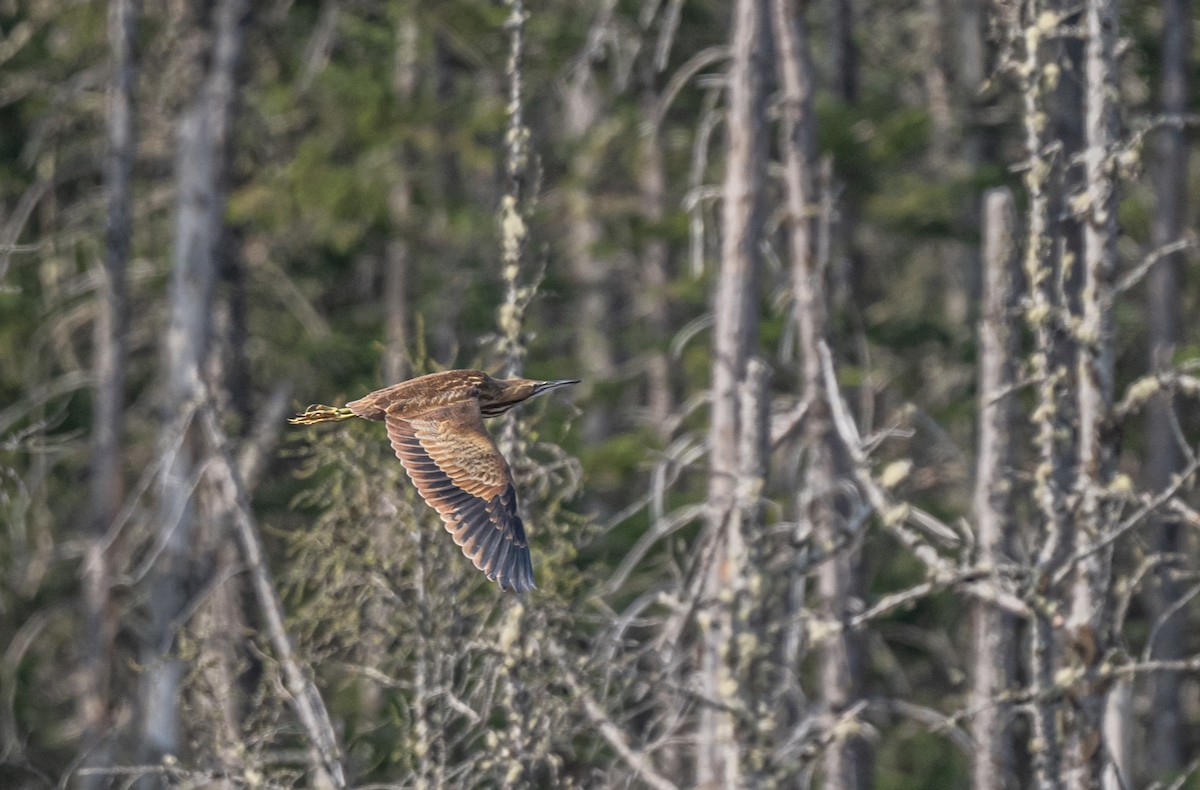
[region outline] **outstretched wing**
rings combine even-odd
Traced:
[[[520,593],[535,587],[529,549],[522,521],[517,511],[516,498],[509,467],[484,427],[478,401],[471,400],[429,410],[418,415],[403,418],[387,413],[385,420],[391,444],[422,499],[437,511],[456,542],[479,569],[503,588]]]

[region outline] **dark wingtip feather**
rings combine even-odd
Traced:
[[[472,558],[477,568],[485,573],[490,579],[494,580],[496,568],[492,564],[496,552],[499,547],[498,541],[504,540],[502,530],[489,522],[483,522],[484,526],[481,526],[483,533],[474,546],[475,552]]]
[[[533,579],[531,556],[528,547],[513,544],[510,548],[506,562],[507,572],[505,577],[501,584],[501,588],[519,595],[538,588]]]
[[[511,578],[511,570],[508,555],[511,541],[501,536],[490,553],[485,559],[485,564],[489,578],[500,583],[502,589],[507,580]]]
[[[536,588],[532,575],[532,565],[529,548],[518,545],[494,524],[485,520],[477,520],[465,526],[461,533],[463,552],[484,575],[490,581],[497,583],[502,590],[520,594]]]

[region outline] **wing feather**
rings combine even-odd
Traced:
[[[417,415],[399,416],[390,412],[385,418],[391,445],[423,500],[438,512],[451,536],[475,566],[504,589],[520,593],[535,588],[531,559],[523,523],[518,513],[515,493],[508,464],[495,446],[484,427],[478,402],[473,400],[436,408]]]
[[[497,548],[491,559],[489,570],[497,575],[497,581],[502,584],[510,581],[515,575],[508,562],[510,549],[512,541],[502,536],[499,541]]]

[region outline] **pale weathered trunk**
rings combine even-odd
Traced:
[[[384,266],[384,287],[385,345],[382,363],[382,379],[387,384],[396,383],[409,377],[411,373],[408,351],[408,275],[410,260],[408,243],[398,235],[387,242]],[[396,177],[391,188],[389,198],[393,220],[408,214],[410,192],[406,175]]]
[[[1159,130],[1152,165],[1156,200],[1151,243],[1156,249],[1182,238],[1187,214],[1188,147],[1181,122],[1169,122]],[[1156,779],[1179,770],[1185,765],[1188,732],[1181,704],[1181,685],[1178,673],[1162,672],[1154,677],[1153,700],[1149,715],[1148,762]],[[1169,369],[1179,336],[1180,300],[1182,253],[1175,253],[1158,262],[1149,276],[1146,313],[1149,327],[1149,360],[1155,371]],[[1188,110],[1191,39],[1190,3],[1185,0],[1163,0],[1161,113],[1168,118],[1178,118]],[[1146,484],[1151,492],[1165,489],[1182,466],[1183,458],[1175,436],[1171,415],[1173,406],[1170,394],[1160,393],[1148,404]],[[1183,623],[1179,613],[1159,624],[1152,658],[1168,661],[1184,658]],[[1152,608],[1156,621],[1169,611],[1182,592],[1168,565],[1158,573],[1158,586]],[[1150,523],[1158,552],[1173,555],[1181,550],[1180,524],[1166,516]]]
[[[1016,297],[1017,231],[1012,195],[1007,189],[989,191],[984,203],[984,303],[979,333],[978,442],[973,510],[976,528],[979,566],[998,578],[998,565],[1010,561],[1014,530],[1011,481],[1012,443],[1012,388],[1017,366]],[[1016,645],[1012,617],[988,601],[973,602],[971,720],[973,751],[972,787],[978,790],[1002,790],[1017,787],[1010,728],[1011,708],[998,700],[1013,682]]]
[[[923,70],[924,103],[930,120],[930,135],[928,157],[932,165],[939,170],[946,167],[952,155],[952,147],[957,125],[954,110],[951,103],[951,86],[945,63],[947,57],[945,28],[948,9],[943,6],[942,0],[921,0],[920,48]]]
[[[765,592],[771,584],[765,569],[772,547],[764,527],[764,487],[768,478],[770,450],[770,368],[761,358],[751,356],[739,388],[739,452],[735,512],[741,544],[733,566],[742,568],[738,579],[732,587],[732,643],[729,647],[731,676],[736,682],[736,690],[727,689],[724,701],[735,703],[739,710],[758,711],[773,707],[776,703],[769,681],[770,646],[764,641],[770,630],[766,608],[768,601]],[[742,786],[756,787],[764,784],[764,777],[774,773],[769,751],[773,739],[768,722],[743,716],[735,732],[741,757],[740,775]]]
[[[216,249],[222,236],[225,161],[235,95],[235,71],[241,56],[246,0],[223,0],[215,10],[209,68],[192,103],[185,111],[180,124],[177,160],[177,204],[168,326],[164,349],[165,381],[163,448],[169,448],[178,431],[187,429],[196,405],[205,395],[201,378],[209,337],[209,320],[216,267]],[[149,582],[149,615],[142,656],[140,743],[143,759],[156,763],[166,754],[178,754],[182,746],[178,714],[179,689],[184,667],[173,655],[173,646],[191,594],[191,548],[193,525],[193,489],[197,472],[198,445],[190,434],[166,464],[157,511],[159,556]]]
[[[245,707],[242,688],[239,682],[242,645],[250,627],[243,610],[242,562],[236,543],[223,538],[232,533],[229,519],[222,513],[220,531],[205,531],[205,544],[198,544],[202,555],[213,559],[212,578],[219,580],[206,597],[203,606],[195,615],[195,631],[198,635],[196,692],[188,696],[190,721],[204,728],[203,740],[223,772],[230,776],[244,775],[246,768],[242,723]],[[212,790],[228,790],[234,786],[229,780],[212,782]],[[210,497],[206,502],[214,513],[219,511],[219,503]]]
[[[409,245],[405,237],[412,229],[412,214],[411,159],[407,145],[402,143],[397,145],[388,201],[391,236],[387,243],[384,270],[385,347],[382,365],[383,378],[388,384],[404,380],[412,372],[408,348],[408,290],[410,259]],[[395,64],[393,86],[396,101],[403,107],[410,102],[416,85],[417,27],[412,13],[406,10],[397,22]]]
[[[1069,323],[1080,315],[1083,284],[1083,218],[1070,200],[1083,189],[1083,171],[1079,164],[1083,156],[1085,100],[1084,93],[1084,43],[1078,32],[1083,26],[1082,4],[1073,0],[1047,0],[1038,3],[1042,10],[1037,23],[1045,27],[1049,18],[1056,18],[1059,24],[1040,33],[1048,51],[1046,70],[1041,73],[1047,95],[1042,123],[1047,126],[1046,153],[1051,166],[1048,185],[1048,236],[1052,249],[1055,297],[1065,316],[1054,320],[1056,335],[1051,363],[1053,368],[1064,372],[1059,382],[1061,395],[1056,415],[1062,460],[1053,467],[1057,486],[1064,492],[1071,491],[1077,482],[1075,466],[1078,458],[1078,402],[1074,388],[1074,373],[1078,368],[1079,340]],[[1068,517],[1061,547],[1065,555],[1075,546],[1074,521]],[[1059,595],[1069,597],[1067,591],[1055,591]]]
[[[984,0],[963,0],[958,4],[956,32],[958,37],[957,58],[957,79],[959,87],[959,101],[965,100],[971,106],[976,100],[976,93],[982,88],[987,77],[986,39],[985,35],[987,26]],[[973,149],[972,139],[977,139],[976,130],[968,129],[965,133],[964,148]],[[978,162],[978,157],[969,157],[970,162]],[[978,120],[971,117],[972,126]]]
[[[1132,786],[1134,715],[1132,692],[1133,678],[1125,677],[1115,681],[1108,693],[1104,708],[1102,725],[1103,747],[1103,764],[1102,784],[1103,790],[1126,790]]]
[[[715,542],[715,552],[706,573],[704,599],[712,609],[707,628],[703,628],[698,683],[703,698],[728,703],[734,682],[732,661],[733,603],[745,582],[745,537],[736,494],[740,467],[739,391],[747,377],[747,366],[757,344],[759,253],[764,217],[762,201],[766,159],[763,61],[768,43],[765,36],[766,12],[764,0],[738,0],[733,8],[732,63],[729,74],[726,171],[723,195],[721,262],[716,284],[710,439],[709,514],[708,537]],[[734,716],[727,710],[705,704],[700,713],[696,741],[696,785],[702,789],[737,787],[741,781],[741,762]]]
[[[110,570],[105,552],[106,536],[120,508],[122,495],[120,444],[124,409],[127,306],[126,270],[131,248],[132,228],[132,181],[136,150],[136,82],[135,37],[139,7],[135,0],[112,0],[109,5],[108,32],[112,60],[107,110],[108,148],[105,177],[107,217],[105,258],[100,274],[93,354],[95,374],[91,446],[90,497],[82,576],[84,631],[83,649],[84,683],[79,699],[85,767],[102,768],[110,761],[110,676],[114,622],[110,607]],[[106,781],[101,775],[84,781],[83,786],[94,787]]]
[[[952,93],[960,121],[961,150],[955,167],[963,174],[975,174],[992,153],[983,117],[981,96],[988,78],[986,38],[987,26],[985,8],[989,7],[984,0],[962,0],[956,4],[953,26],[958,38],[953,69],[955,80]],[[964,280],[968,313],[974,319],[978,318],[976,311],[982,304],[983,261],[978,246],[962,244],[958,256]],[[963,214],[964,225],[970,227],[985,210],[979,197],[973,196]]]
[[[1029,542],[1036,553],[1036,569],[1043,575],[1053,573],[1064,561],[1071,544],[1071,523],[1066,515],[1061,469],[1069,466],[1062,445],[1064,411],[1063,382],[1059,370],[1062,339],[1060,290],[1057,281],[1056,252],[1051,209],[1058,165],[1053,153],[1054,142],[1047,133],[1046,117],[1051,91],[1049,47],[1039,26],[1044,7],[1035,0],[1027,8],[1019,29],[1013,32],[1027,46],[1022,64],[1023,127],[1029,164],[1023,177],[1028,203],[1023,256],[1028,302],[1025,314],[1034,343],[1030,366],[1037,388],[1035,412],[1032,416],[1038,467],[1033,489],[1036,516]],[[1038,790],[1053,790],[1062,786],[1062,748],[1059,730],[1059,702],[1052,692],[1058,660],[1056,633],[1047,605],[1035,607],[1029,642],[1030,687],[1035,697],[1030,705],[1033,769]],[[1051,597],[1058,591],[1046,589],[1045,593]]]
[[[803,358],[802,379],[808,404],[804,435],[808,458],[799,504],[801,520],[811,523],[816,544],[824,549],[845,544],[847,527],[839,500],[839,484],[853,475],[848,455],[832,423],[819,352],[827,332],[825,273],[816,256],[814,167],[815,135],[812,72],[807,29],[800,9],[787,0],[772,0],[772,18],[783,97],[783,153],[791,276],[799,346]],[[827,636],[820,645],[820,698],[829,723],[837,722],[862,699],[863,636],[848,625],[848,620],[861,586],[855,552],[836,551],[820,565],[816,576],[821,618],[828,625]],[[844,727],[826,748],[823,763],[826,786],[852,789],[870,787],[870,745],[853,727]]]
[[[865,262],[859,254],[855,241],[856,229],[859,223],[860,209],[856,197],[844,194],[839,202],[834,232],[834,258],[829,275],[831,280],[830,301],[836,311],[865,304],[867,297]],[[830,62],[828,66],[831,80],[830,91],[835,99],[847,105],[857,104],[860,92],[859,57],[855,35],[855,0],[825,0],[828,30]]]
[[[1113,155],[1117,131],[1115,54],[1117,17],[1114,0],[1088,0],[1086,7],[1086,147],[1084,157],[1087,203],[1083,233],[1084,251],[1077,381],[1079,425],[1077,493],[1081,501],[1077,512],[1076,537],[1081,546],[1099,538],[1111,519],[1104,496],[1113,473],[1113,451],[1103,429],[1113,399],[1113,325],[1110,297],[1116,271],[1117,205]],[[1089,675],[1099,668],[1108,640],[1108,598],[1111,573],[1111,550],[1092,552],[1078,562],[1072,584],[1067,629],[1075,654]],[[1077,716],[1069,731],[1067,777],[1071,788],[1094,788],[1100,784],[1105,764],[1114,756],[1103,744],[1102,732],[1107,695],[1102,684],[1083,683],[1076,692]],[[1128,766],[1117,766],[1119,773],[1128,783]]]
[[[669,278],[668,265],[668,247],[661,224],[665,216],[666,198],[666,177],[660,130],[657,124],[649,124],[639,137],[640,151],[638,174],[641,216],[651,227],[644,231],[640,264],[640,286],[637,298],[640,319],[645,322],[649,335],[645,363],[647,424],[665,440],[673,403],[670,369],[666,346],[669,341],[671,329],[667,291]],[[659,100],[652,90],[653,77],[649,75],[640,100],[645,117],[653,117]]]
[[[787,208],[787,234],[793,292],[793,303],[804,366],[801,384],[809,395],[821,401],[824,388],[811,377],[820,377],[819,360],[812,345],[815,340],[814,320],[819,322],[824,300],[814,297],[809,280],[816,269],[816,197],[814,193],[815,120],[813,102],[814,88],[806,19],[807,3],[798,5],[787,0],[771,0],[771,17],[781,92],[781,151],[784,163],[785,204]],[[779,659],[785,676],[800,666],[807,640],[805,611],[809,574],[805,567],[789,568],[786,598],[780,617],[786,624],[780,637]],[[776,727],[781,736],[791,731],[805,715],[806,702],[799,689],[783,683],[780,688]],[[797,522],[818,515],[810,512],[814,499],[806,494],[812,472],[808,469],[803,484],[797,481],[798,494],[796,498]]]
[[[599,89],[591,74],[590,60],[577,65],[567,80],[563,93],[563,123],[567,139],[575,147],[570,159],[570,177],[563,187],[567,226],[566,231],[567,260],[574,296],[572,334],[584,384],[612,379],[616,372],[616,358],[612,340],[610,281],[611,263],[600,254],[602,229],[592,194],[598,169],[603,160],[604,148],[611,129],[602,128]],[[607,439],[612,431],[612,408],[609,402],[599,402],[582,417],[584,439],[595,442]]]

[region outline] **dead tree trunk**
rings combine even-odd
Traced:
[[[1152,169],[1156,202],[1152,233],[1152,246],[1160,248],[1182,238],[1187,214],[1186,184],[1189,151],[1181,123],[1168,120],[1158,134]],[[1153,703],[1150,708],[1148,759],[1156,774],[1167,775],[1182,769],[1186,761],[1187,730],[1181,703],[1180,675],[1164,671],[1154,678]],[[1179,337],[1181,253],[1175,253],[1158,262],[1149,277],[1146,312],[1149,324],[1149,358],[1155,371],[1168,370]],[[1190,4],[1184,0],[1163,0],[1161,112],[1168,119],[1179,119],[1188,109],[1191,38]],[[1164,490],[1184,463],[1172,422],[1172,399],[1168,393],[1159,393],[1148,405],[1146,484],[1151,492]],[[1184,658],[1183,623],[1177,613],[1160,622],[1152,658],[1168,661]],[[1156,621],[1172,610],[1182,591],[1170,565],[1160,569],[1153,609]],[[1157,551],[1168,556],[1180,551],[1180,524],[1165,516],[1150,523]]]
[[[1032,419],[1036,439],[1037,463],[1033,491],[1037,514],[1030,545],[1038,547],[1035,570],[1041,578],[1048,578],[1061,567],[1072,544],[1071,523],[1066,514],[1062,469],[1068,466],[1062,438],[1065,404],[1063,375],[1060,368],[1063,340],[1061,290],[1058,286],[1051,208],[1059,163],[1055,143],[1046,133],[1048,95],[1052,93],[1057,65],[1048,62],[1048,31],[1042,29],[1043,5],[1035,0],[1028,5],[1014,38],[1025,42],[1024,60],[1021,64],[1023,109],[1022,116],[1028,162],[1024,177],[1028,200],[1024,255],[1024,268],[1029,301],[1025,317],[1035,341],[1030,366],[1037,389],[1037,403]],[[1046,583],[1032,593],[1043,600],[1036,600],[1029,644],[1030,686],[1035,698],[1031,705],[1034,779],[1039,790],[1053,790],[1062,786],[1061,765],[1062,750],[1058,724],[1059,704],[1053,694],[1058,657],[1054,624],[1050,615],[1057,592]]]
[[[210,65],[194,100],[181,119],[177,160],[177,204],[168,326],[164,350],[165,382],[163,452],[170,452],[173,436],[186,430],[185,440],[166,462],[157,513],[157,562],[149,583],[149,617],[142,657],[140,742],[143,760],[158,762],[164,755],[178,754],[182,745],[177,710],[183,664],[172,657],[174,640],[182,625],[191,592],[190,548],[193,528],[193,489],[196,483],[199,446],[190,423],[204,392],[201,376],[209,339],[209,320],[216,267],[216,247],[222,235],[225,162],[235,96],[235,71],[241,55],[243,22],[247,9],[246,0],[223,0],[214,11]]]
[[[814,87],[805,13],[807,2],[799,7],[785,0],[772,0],[772,31],[774,36],[781,93],[781,152],[783,156],[788,248],[790,257],[793,303],[803,364],[801,384],[807,396],[827,407],[821,395],[819,358],[813,353],[816,331],[814,309],[821,310],[823,301],[811,294],[810,275],[815,269],[817,199],[814,193],[815,120],[813,102]],[[789,575],[787,597],[781,619],[788,623],[781,635],[780,662],[785,673],[800,665],[806,640],[806,624],[801,616],[807,595],[808,575],[803,568],[792,568]],[[784,733],[796,726],[805,714],[806,702],[798,690],[783,686],[779,701],[779,732]],[[812,472],[810,467],[796,501],[797,520],[812,519],[812,497],[807,496]],[[814,429],[829,434],[828,413],[821,414],[827,425]],[[808,431],[814,432],[812,420],[816,415],[809,413]]]
[[[829,296],[835,311],[853,310],[865,304],[867,275],[866,267],[855,244],[855,235],[861,213],[857,197],[846,195],[839,201],[837,222],[834,227],[835,254],[830,274],[832,286]],[[859,56],[855,35],[855,0],[825,0],[829,41],[831,89],[834,98],[848,106],[857,104],[860,91]]]
[[[987,10],[990,6],[982,0],[961,0],[951,5],[951,29],[956,45],[950,49],[951,97],[957,121],[958,151],[950,168],[962,168],[961,172],[977,172],[991,155],[982,97],[988,79]],[[971,243],[949,247],[961,273],[966,314],[977,321],[983,302],[984,262],[979,248]],[[974,196],[963,208],[960,221],[964,227],[971,227],[986,210],[980,196]]]
[[[617,364],[612,339],[610,292],[610,262],[602,258],[599,249],[603,234],[592,189],[612,127],[600,124],[601,114],[599,88],[592,76],[590,59],[585,58],[571,71],[563,93],[563,122],[568,138],[576,148],[571,158],[571,177],[563,188],[567,227],[565,240],[568,252],[569,271],[576,294],[573,325],[575,353],[582,366],[582,379],[594,381],[606,380],[615,377]],[[583,431],[585,439],[596,442],[608,439],[613,429],[611,406],[600,404],[583,417]]]
[[[661,439],[666,440],[665,432],[673,405],[670,363],[666,349],[670,334],[670,301],[667,297],[669,249],[660,226],[666,214],[666,178],[661,132],[658,124],[647,124],[639,136],[639,157],[638,182],[641,216],[653,226],[646,232],[640,262],[640,286],[637,298],[639,314],[645,322],[650,334],[645,361],[646,385],[647,423],[659,433]],[[654,118],[660,101],[654,91],[654,73],[645,74],[640,103],[645,117]],[[652,71],[648,63],[645,70]]]
[[[765,217],[761,198],[765,177],[765,116],[762,63],[766,50],[764,0],[738,0],[733,9],[732,60],[728,83],[727,152],[722,221],[722,257],[716,290],[710,443],[709,514],[708,537],[716,546],[710,565],[705,570],[704,600],[714,609],[702,636],[698,686],[707,703],[700,713],[696,743],[696,785],[701,788],[739,787],[741,766],[734,714],[724,705],[719,708],[712,703],[729,701],[733,672],[732,660],[733,602],[745,580],[745,544],[737,499],[740,448],[739,392],[747,375],[747,366],[757,344],[759,247]]]
[[[1082,4],[1073,0],[1047,0],[1039,5],[1052,16],[1042,15],[1043,26],[1049,18],[1057,20],[1057,25],[1042,34],[1048,50],[1047,62],[1054,65],[1047,74],[1048,101],[1044,108],[1047,116],[1050,143],[1057,148],[1056,160],[1059,165],[1054,171],[1050,196],[1050,209],[1053,243],[1059,261],[1081,262],[1083,255],[1082,229],[1079,215],[1067,203],[1072,191],[1081,188],[1079,161],[1085,144],[1084,117],[1084,45],[1078,31],[1084,27]],[[1067,310],[1079,310],[1078,295],[1082,285],[1082,265],[1059,266],[1056,273]],[[1074,343],[1063,342],[1056,365],[1074,366]],[[1067,489],[1072,483],[1070,466],[1062,468],[1061,484]]]
[[[1009,391],[1015,379],[1018,344],[1014,324],[1016,305],[1014,276],[1017,255],[1015,214],[1011,193],[1002,189],[987,193],[984,206],[984,304],[979,332],[978,443],[973,511],[976,524],[979,565],[995,574],[1000,564],[1010,560],[1013,538],[1012,489],[1010,467],[1012,460],[1012,400]],[[1016,643],[1012,618],[991,602],[977,601],[973,605],[973,670],[971,698],[973,754],[972,787],[978,790],[1001,790],[1017,786],[1009,723],[1011,708],[997,701],[1013,680]]]
[[[408,348],[408,287],[411,256],[405,236],[412,228],[412,209],[411,160],[407,144],[399,143],[395,152],[394,171],[389,191],[388,202],[391,237],[387,242],[384,275],[385,348],[382,364],[383,379],[387,382],[397,382],[407,378],[412,371]],[[393,89],[395,100],[402,105],[410,103],[415,89],[417,74],[417,25],[412,13],[406,10],[397,21],[395,63]]]
[[[126,273],[132,238],[132,179],[136,150],[136,79],[135,38],[139,9],[135,0],[112,0],[109,7],[108,32],[112,60],[107,112],[108,149],[105,180],[108,213],[105,258],[99,282],[99,307],[94,338],[95,389],[91,446],[90,508],[83,568],[84,654],[85,678],[80,700],[83,753],[87,755],[86,767],[104,767],[110,750],[103,742],[109,734],[109,682],[114,624],[110,607],[110,573],[105,553],[106,535],[120,507],[122,482],[120,450],[124,405],[126,341],[127,332]],[[98,786],[98,779],[90,779],[85,786]]]
[[[1080,547],[1101,537],[1111,518],[1105,496],[1113,471],[1113,452],[1104,427],[1112,405],[1114,365],[1113,324],[1110,302],[1116,270],[1117,212],[1114,154],[1117,131],[1115,54],[1117,17],[1114,0],[1088,0],[1086,7],[1086,148],[1084,153],[1086,201],[1081,319],[1078,330],[1079,356],[1077,379],[1079,423],[1076,538]],[[1067,628],[1073,650],[1081,662],[1085,678],[1098,670],[1108,641],[1109,618],[1107,602],[1111,579],[1111,549],[1089,553],[1075,566]],[[1097,787],[1113,754],[1101,736],[1107,695],[1100,684],[1084,682],[1078,692],[1076,725],[1070,729],[1067,774],[1069,785],[1080,789]],[[1127,766],[1116,766],[1125,786],[1129,779]],[[1117,733],[1116,742],[1126,739]]]
[[[814,188],[815,118],[813,110],[813,82],[807,29],[802,10],[787,0],[772,0],[772,18],[783,97],[783,157],[794,307],[803,362],[802,376],[808,408],[805,424],[805,441],[808,457],[800,505],[800,518],[811,523],[817,545],[832,552],[819,568],[817,581],[821,617],[829,625],[827,638],[820,644],[820,696],[830,723],[837,721],[860,701],[864,644],[861,635],[848,625],[853,599],[861,592],[855,553],[832,548],[846,545],[846,525],[838,495],[838,484],[852,475],[848,456],[833,425],[818,348],[827,335],[825,273],[815,254],[815,222],[817,201]],[[843,728],[849,734],[837,736],[824,753],[825,782],[829,787],[864,788],[870,786],[870,752],[868,742],[852,728]]]
[[[827,0],[828,25],[831,49],[833,85],[833,93],[839,100],[849,104],[856,104],[859,92],[858,61],[857,45],[854,39],[854,24],[855,14],[853,0]]]

